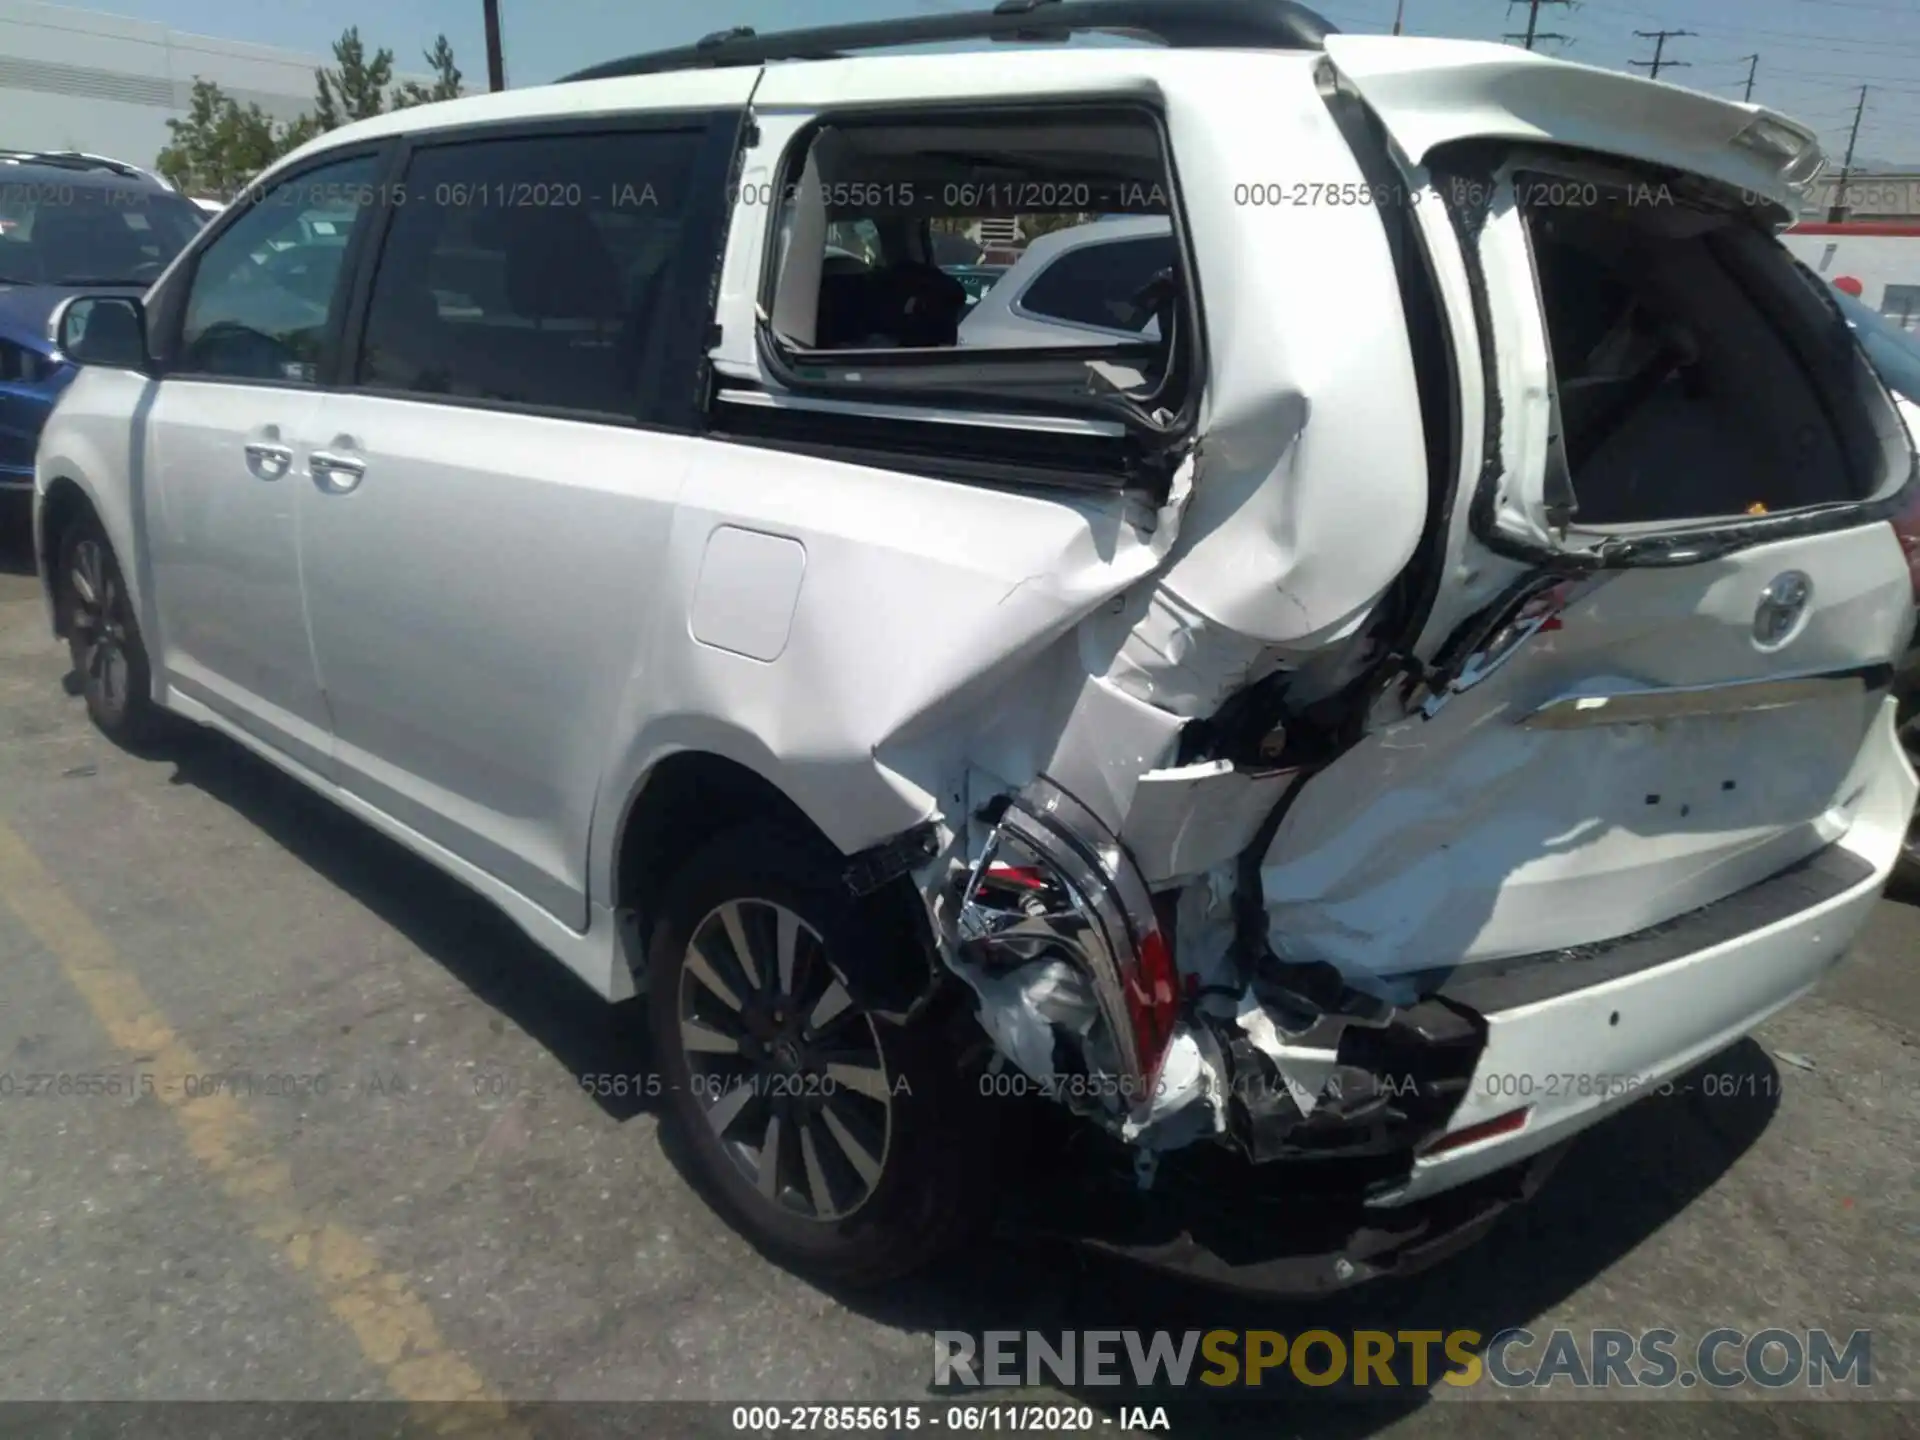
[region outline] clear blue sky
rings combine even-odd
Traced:
[[[1540,29],[1570,36],[1572,44],[1540,47],[1571,59],[1617,68],[1652,54],[1652,44],[1632,32],[1665,27],[1698,32],[1667,43],[1668,58],[1690,62],[1661,78],[1738,97],[1742,93],[1750,53],[1761,55],[1754,98],[1818,127],[1836,161],[1844,147],[1859,85],[1872,85],[1858,151],[1866,159],[1920,164],[1920,0],[1586,0],[1578,5],[1542,5]],[[670,5],[653,0],[500,0],[509,83],[538,83],[604,58],[684,42],[737,23],[765,30],[934,10],[984,8],[991,0],[694,0]],[[230,0],[85,0],[81,7],[135,16],[189,31],[322,52],[346,25],[358,24],[367,42],[392,48],[405,68],[437,33],[446,32],[470,81],[485,82],[481,0],[266,0],[246,6]],[[1495,0],[1404,0],[1408,33],[1489,38],[1526,27],[1526,6]],[[1345,30],[1386,31],[1392,24],[1396,0],[1330,0],[1319,9]]]

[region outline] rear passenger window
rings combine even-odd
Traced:
[[[365,388],[627,418],[642,416],[669,299],[675,250],[699,133],[649,131],[474,141],[427,148],[415,154],[378,263],[354,379]]]
[[[1039,275],[1018,299],[1019,308],[1033,315],[1116,332],[1140,333],[1153,317],[1151,308],[1141,302],[1141,294],[1156,278],[1178,263],[1171,234],[1163,237],[1086,244],[1066,252]]]

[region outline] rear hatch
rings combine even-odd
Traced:
[[[1845,836],[1874,765],[1904,763],[1868,735],[1882,709],[1890,665],[1913,632],[1913,590],[1905,555],[1890,523],[1914,494],[1915,455],[1905,423],[1829,297],[1773,239],[1820,162],[1811,132],[1759,108],[1491,45],[1334,35],[1326,47],[1343,85],[1373,113],[1419,207],[1416,221],[1451,321],[1465,427],[1431,613],[1413,649],[1421,678],[1377,716],[1367,738],[1303,787],[1261,867],[1273,946],[1282,956],[1378,974],[1587,945],[1645,929],[1752,885]]]

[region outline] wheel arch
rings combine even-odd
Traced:
[[[65,639],[67,624],[58,602],[56,574],[60,551],[65,536],[78,521],[90,517],[106,529],[107,523],[91,495],[78,480],[63,472],[48,481],[36,507],[34,541],[41,585],[56,636]]]
[[[646,950],[670,885],[687,860],[717,838],[755,823],[770,824],[801,842],[824,868],[850,866],[853,861],[786,791],[752,766],[710,749],[674,750],[651,765],[627,801],[613,839],[611,902],[620,917],[627,957],[637,981],[644,981]],[[904,1015],[918,1010],[939,989],[942,973],[926,908],[908,876],[900,874],[859,895],[856,902],[867,924],[889,939],[877,954],[848,957],[841,977],[860,1002],[882,1013]]]
[[[636,911],[643,917],[657,913],[661,891],[688,857],[716,837],[760,819],[793,829],[818,844],[824,857],[836,857],[842,853],[796,802],[762,773],[741,761],[710,750],[680,749],[663,756],[647,770],[626,800],[616,831],[612,859],[612,903],[617,909]]]

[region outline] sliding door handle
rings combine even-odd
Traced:
[[[317,449],[310,456],[310,469],[317,484],[328,493],[345,493],[354,489],[364,477],[366,468],[365,461],[357,457]]]
[[[291,467],[293,456],[292,448],[276,443],[257,441],[245,442],[244,451],[249,471],[259,478],[266,480],[276,480],[284,476]]]

